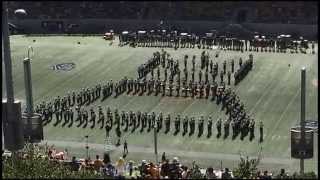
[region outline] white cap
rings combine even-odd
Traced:
[[[178,162],[179,161],[178,157],[174,157],[173,160]]]

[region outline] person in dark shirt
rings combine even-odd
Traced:
[[[268,171],[264,171],[263,175],[259,177],[261,178],[259,179],[271,179],[271,177],[272,176],[268,175]]]
[[[221,178],[224,179],[230,179],[231,177],[230,172],[229,174],[229,169],[227,168],[225,168],[225,170],[222,174]]]
[[[77,161],[75,156],[72,157],[71,167],[72,171],[78,171],[80,167],[79,163],[77,162],[79,161]]]
[[[124,146],[124,153],[127,154],[128,154],[128,149],[126,140],[125,139]]]
[[[162,158],[162,162],[166,161],[165,151],[164,153],[163,151]]]
[[[164,177],[169,175],[169,162],[166,158],[165,162],[161,165],[161,170],[160,174],[163,178]]]
[[[286,174],[288,173],[285,173],[285,169],[281,169],[281,171],[279,175],[276,177],[279,179],[287,179],[290,177]]]

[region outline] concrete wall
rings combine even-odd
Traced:
[[[69,24],[77,24],[80,26],[75,29],[75,33],[103,33],[109,29],[114,29],[116,33],[125,30],[152,29],[157,28],[159,24],[159,21],[151,20],[126,20],[104,19],[64,19],[60,20],[50,20],[53,21],[62,21],[65,27]],[[317,25],[309,25],[287,24],[273,24],[251,23],[244,23],[241,25],[249,30],[260,32],[268,34],[270,33],[275,34],[297,33],[309,39],[317,39],[318,27]],[[216,29],[218,30],[230,23],[226,22],[202,21],[172,21],[170,22],[165,22],[164,26],[169,27],[175,27],[186,31],[190,31],[200,33],[206,32],[211,29]],[[26,20],[14,20],[8,21],[18,26],[25,29],[26,33],[53,33],[41,27],[42,20]],[[63,29],[59,32],[63,34]]]

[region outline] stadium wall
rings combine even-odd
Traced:
[[[41,20],[34,20],[26,19],[24,20],[9,20],[11,23],[16,25],[20,28],[24,29],[27,34],[35,34],[66,33],[65,29],[71,24],[77,24],[79,27],[74,28],[71,33],[96,34],[103,33],[107,30],[112,29],[116,32],[119,32],[125,30],[153,29],[159,27],[159,21],[151,20],[130,20],[108,19],[63,19]],[[274,24],[252,23],[244,23],[241,25],[249,30],[267,34],[296,34],[301,35],[308,39],[317,39],[318,27],[317,25],[284,24]],[[185,31],[190,31],[198,33],[204,33],[209,30],[214,29],[218,30],[224,27],[230,23],[228,22],[202,21],[168,21],[164,22],[163,26],[167,28],[178,28]],[[52,22],[62,22],[61,29],[54,29],[49,30],[43,27],[43,21]]]

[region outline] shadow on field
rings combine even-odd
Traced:
[[[128,126],[127,124],[124,130],[124,132],[127,132],[128,130]]]
[[[194,130],[189,132],[189,136],[192,136],[194,134]]]
[[[90,128],[93,129],[95,128],[95,120],[92,119],[91,121],[90,119],[90,123],[92,121],[92,124]]]
[[[121,132],[120,127],[117,127],[115,131],[116,131],[116,135],[120,138],[121,136]]]
[[[104,119],[101,123],[100,129],[103,129],[104,127],[104,122],[103,124]]]
[[[136,128],[134,126],[131,131],[131,133],[134,133]]]
[[[225,131],[224,138],[225,140],[229,135],[229,131]]]
[[[218,138],[220,138],[221,134],[219,131],[218,134],[215,136]]]
[[[244,138],[248,135],[248,131],[246,130],[244,130],[241,134],[241,135],[240,139],[243,140],[244,140]]]
[[[174,131],[174,136],[175,136],[180,132],[179,129],[176,129],[175,133]]]
[[[85,122],[83,126],[82,127],[82,128],[86,128],[88,124],[88,120],[85,120]]]
[[[183,131],[182,136],[186,136],[184,135],[188,132],[187,131]]]
[[[68,122],[66,119],[62,125],[63,128]]]
[[[207,138],[210,138],[212,136],[212,132],[210,130],[207,135]]]
[[[44,120],[42,123],[43,126],[45,126],[51,122],[52,120],[53,119],[49,120]]]
[[[56,118],[56,122],[52,125],[55,127],[61,122],[61,120],[57,120]]]
[[[234,132],[232,136],[232,140],[235,140],[239,134],[239,132]]]
[[[109,96],[104,96],[101,100],[101,102],[105,101]]]
[[[79,127],[83,124],[83,120],[79,119],[75,120],[80,122],[79,123],[77,126],[78,127]]]
[[[73,124],[73,120],[72,119],[68,126],[68,128],[71,128]]]
[[[251,132],[250,135],[249,140],[252,141],[253,140],[255,136],[254,137],[254,133]]]

